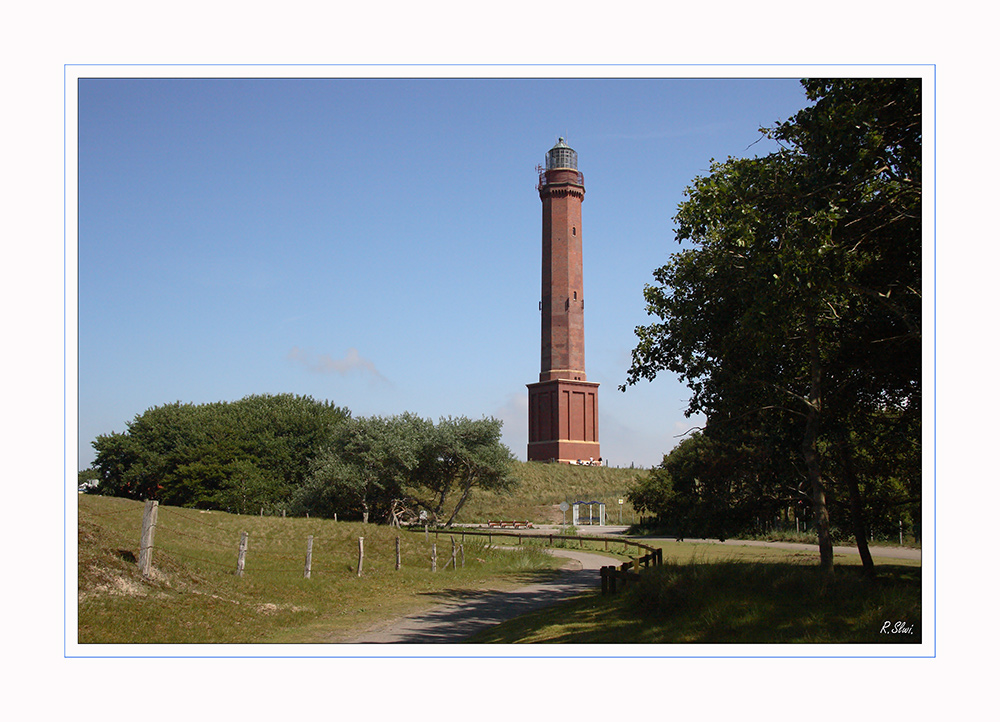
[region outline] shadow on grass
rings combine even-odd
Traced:
[[[921,639],[920,568],[886,565],[879,568],[880,579],[873,585],[862,578],[859,567],[839,567],[831,579],[815,567],[771,563],[719,562],[715,563],[669,564],[648,573],[641,582],[614,597],[591,594],[557,607],[532,613],[478,633],[466,641],[471,643],[760,644],[796,643],[871,644],[919,643]]]
[[[568,574],[574,572],[555,568],[530,571],[523,571],[504,575],[503,580],[506,586],[522,586],[545,584],[557,581]],[[446,588],[417,593],[419,596],[437,599],[443,603],[453,602],[475,597],[486,591],[496,591],[503,594],[500,590],[481,590],[457,588]],[[598,571],[590,572],[594,577],[593,581],[599,585]]]

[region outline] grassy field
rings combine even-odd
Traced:
[[[921,569],[918,561],[892,560],[892,564],[878,564],[879,579],[874,586],[863,579],[858,558],[838,554],[834,576],[824,576],[817,567],[817,552],[772,548],[645,540],[664,549],[664,565],[658,569],[643,570],[644,580],[615,596],[594,595],[501,624],[468,640],[472,643],[623,643],[670,644],[715,643],[752,644],[795,643],[919,643],[921,639]],[[887,620],[893,629],[899,621],[912,631],[893,634],[882,632]]]
[[[619,508],[618,499],[622,498],[636,477],[649,473],[644,470],[581,466],[532,462],[515,462],[514,475],[518,480],[516,488],[506,495],[478,490],[472,495],[460,513],[458,521],[464,523],[483,523],[492,519],[529,520],[535,523],[561,523],[564,519],[558,505],[564,501],[599,501],[605,503],[608,523],[618,523],[620,510],[623,522],[627,524],[635,520],[635,512],[627,501]],[[567,511],[567,521],[571,518]]]
[[[556,561],[532,547],[515,553],[487,549],[478,538],[464,540],[464,566],[444,568],[451,556],[451,541],[443,533],[438,541],[438,572],[430,573],[430,551],[435,537],[382,526],[320,520],[244,516],[160,506],[153,557],[153,579],[142,579],[136,565],[143,503],[116,498],[79,495],[78,638],[80,643],[289,643],[334,641],[350,633],[429,605],[456,590],[522,586],[552,574]],[[245,530],[250,534],[244,577],[234,576],[240,535]],[[312,576],[304,579],[306,537],[314,535]],[[357,576],[358,537],[365,538],[363,576]],[[395,570],[395,537],[400,536],[402,568]]]

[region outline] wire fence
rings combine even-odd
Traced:
[[[105,536],[123,552],[135,552],[141,573],[150,577],[155,557],[158,567],[165,563],[223,570],[236,576],[283,575],[310,578],[315,575],[364,575],[366,562],[375,564],[377,569],[410,567],[437,570],[463,568],[466,560],[466,537],[471,537],[475,548],[492,549],[494,537],[515,537],[517,547],[530,541],[551,546],[558,540],[560,546],[603,546],[604,550],[628,555],[629,547],[649,549],[646,545],[621,538],[551,534],[419,527],[412,529],[373,526],[365,529],[365,536],[353,537],[341,531],[322,534],[323,527],[335,531],[339,525],[333,522],[315,520],[312,534],[305,535],[302,528],[273,516],[249,532],[235,529],[231,516],[213,520],[212,512],[161,507],[154,501],[146,501],[137,535],[128,535],[128,523],[110,523],[117,517],[138,514],[135,506],[107,512],[88,509],[86,523],[100,527]],[[447,536],[440,552],[442,564],[437,563],[442,533]],[[364,556],[367,543],[368,559]]]
[[[146,577],[151,575],[153,557],[179,565],[188,564],[226,570],[237,575],[291,575],[309,578],[315,575],[340,575],[350,572],[360,576],[365,572],[365,537],[351,537],[341,533],[304,535],[299,527],[284,523],[284,518],[267,520],[271,527],[250,532],[235,530],[230,516],[223,523],[201,515],[212,513],[183,511],[173,507],[159,507],[157,502],[147,500],[137,537],[128,538],[123,524],[107,525],[98,521],[121,515],[136,515],[135,506],[109,513],[88,510],[86,523],[100,527],[106,538],[130,553],[137,549],[140,570]],[[375,561],[380,570],[393,563],[396,570],[402,569],[404,558],[408,564],[437,571],[438,543],[420,545],[416,538],[399,529],[372,526],[364,531],[369,538],[367,562]],[[442,549],[442,569],[465,567],[465,545],[453,541],[450,556]],[[372,542],[379,546],[372,550]]]

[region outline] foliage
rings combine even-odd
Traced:
[[[789,480],[772,479],[771,487],[794,486],[789,478],[797,470],[807,480],[824,566],[833,568],[828,501],[839,496],[851,509],[859,546],[864,546],[864,492],[870,493],[891,475],[891,465],[864,466],[855,459],[876,460],[873,429],[892,419],[916,434],[901,455],[913,458],[912,444],[919,444],[920,374],[920,256],[920,84],[908,79],[870,80],[803,80],[811,106],[766,133],[783,147],[764,157],[713,162],[709,176],[696,178],[676,216],[678,241],[691,243],[653,273],[656,285],[646,286],[647,311],[661,322],[639,327],[627,385],[665,370],[679,374],[693,390],[687,413],[707,416],[705,435],[723,443],[719,457],[737,461],[744,474],[760,463]]]
[[[100,475],[99,493],[136,499],[156,499],[168,504],[206,508],[226,508],[244,514],[262,507],[273,508],[288,502],[292,490],[305,482],[312,459],[320,447],[327,443],[335,430],[349,418],[349,412],[328,402],[288,394],[249,396],[235,402],[219,402],[200,405],[177,403],[151,408],[130,421],[126,432],[99,436],[92,444],[97,452],[93,467]]]
[[[472,421],[466,418],[449,418],[440,421],[433,429],[430,441],[422,456],[422,462],[415,479],[415,489],[410,493],[413,500],[429,509],[437,519],[446,513],[446,503],[453,491],[459,496],[447,518],[446,525],[451,525],[469,497],[473,487],[499,492],[510,490],[516,482],[511,474],[514,457],[511,451],[500,442],[502,422],[494,418]]]
[[[658,515],[666,513],[672,506],[677,494],[674,488],[674,483],[669,473],[663,467],[653,468],[649,474],[636,479],[626,495],[631,504],[637,512]]]
[[[93,445],[98,452],[93,467],[100,480],[99,493],[136,499],[156,499],[165,504],[230,510],[237,513],[254,513],[259,509],[350,518],[392,520],[394,514],[422,506],[435,519],[451,525],[476,488],[502,494],[513,486],[513,455],[501,442],[501,421],[493,419],[444,418],[437,425],[411,414],[352,419],[346,410],[307,397],[283,396],[250,396],[238,402],[197,405],[177,403],[151,408],[129,423],[127,432],[99,436]]]
[[[393,502],[403,496],[402,490],[416,470],[431,424],[410,414],[390,418],[374,417],[352,419],[341,427],[333,437],[329,446],[319,454],[313,464],[308,481],[296,494],[292,507],[293,513],[305,513],[330,518],[338,513],[345,518],[362,518],[366,521],[372,512],[380,519],[387,519]]]
[[[371,513],[379,520],[392,521],[393,510],[420,508],[428,512],[432,519],[451,524],[475,488],[502,491],[512,486],[511,466],[513,457],[509,449],[500,443],[502,422],[492,418],[475,421],[464,418],[443,418],[436,424],[410,414],[387,418],[377,417],[355,419],[344,425],[314,463],[309,480],[296,495],[293,511],[330,517],[338,513],[346,518],[360,517],[367,520]]]
[[[642,483],[635,485],[628,495],[632,502],[657,518],[657,526],[669,533],[681,537],[713,537],[728,538],[746,533],[755,527],[761,519],[773,519],[788,505],[788,493],[795,490],[781,487],[771,482],[785,477],[774,466],[778,460],[771,452],[777,449],[724,439],[719,440],[697,432],[673,449]]]

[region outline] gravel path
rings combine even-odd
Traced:
[[[567,563],[552,580],[523,587],[510,591],[487,590],[464,592],[455,600],[409,616],[394,620],[341,642],[362,644],[395,643],[457,643],[477,632],[513,618],[562,601],[600,586],[599,568],[615,562],[606,556],[565,549],[550,549],[549,553],[567,559]]]

